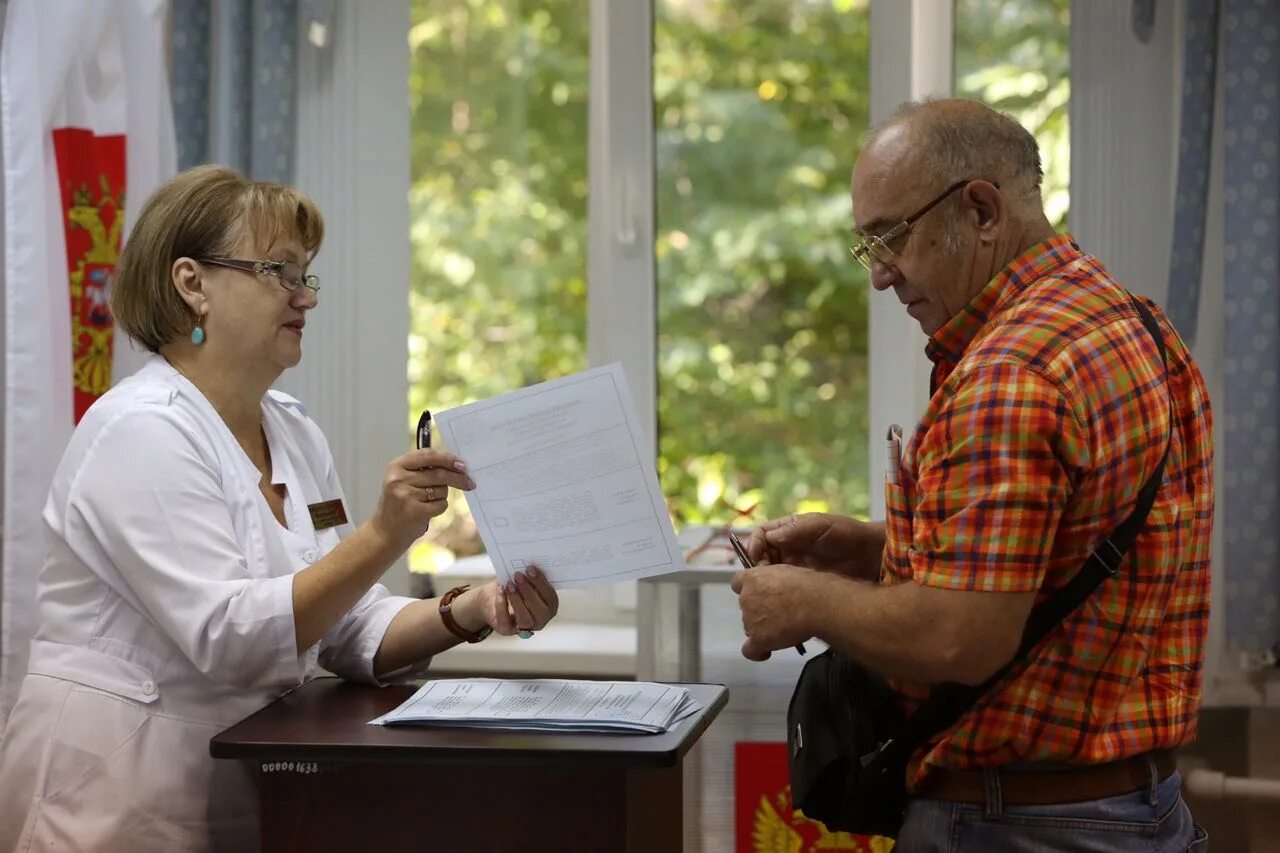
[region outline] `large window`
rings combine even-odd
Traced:
[[[573,0],[413,0],[411,32],[411,216],[412,270],[409,384],[411,420],[424,408],[445,409],[585,368],[588,39],[587,3]],[[483,549],[464,501],[457,500],[410,555],[411,568],[426,570]]]
[[[677,523],[725,523],[754,506],[753,520],[805,509],[867,513],[867,280],[848,252],[850,221],[849,176],[868,117],[868,20],[865,1],[847,0],[656,0],[654,63],[657,154],[658,374],[659,466],[662,485]]]

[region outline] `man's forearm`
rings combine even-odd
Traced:
[[[936,635],[905,598],[899,588],[832,576],[822,576],[824,589],[816,590],[813,596],[815,636],[859,663],[886,676],[908,681],[931,682],[947,680],[940,647],[934,642]]]
[[[900,680],[924,683],[955,681],[978,684],[1010,657],[1007,626],[998,618],[979,628],[962,614],[966,596],[985,595],[927,588],[912,582],[889,585],[873,584],[830,575],[817,575],[811,595],[814,635],[850,658],[879,673]]]

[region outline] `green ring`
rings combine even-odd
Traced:
[[[529,630],[520,630],[517,635],[520,639],[528,639],[532,637],[534,632]]]

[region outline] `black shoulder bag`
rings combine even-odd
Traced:
[[[1094,551],[1071,581],[1031,611],[1017,652],[1009,662],[981,685],[941,684],[909,719],[904,716],[886,679],[829,649],[808,662],[802,670],[788,707],[787,730],[792,803],[808,817],[823,822],[829,830],[896,838],[901,826],[908,797],[906,785],[907,764],[915,751],[961,718],[986,693],[1021,663],[1045,636],[1081,605],[1103,582],[1118,574],[1125,555],[1143,528],[1163,479],[1168,443],[1163,456],[1139,494],[1132,513]],[[1157,345],[1167,374],[1167,353],[1157,323],[1145,305],[1131,296],[1132,302]]]

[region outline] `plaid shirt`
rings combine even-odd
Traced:
[[[1026,662],[913,761],[909,779],[918,785],[932,765],[961,769],[1033,761],[1095,764],[1187,742],[1195,736],[1209,608],[1209,560],[1213,505],[1211,420],[1207,390],[1189,351],[1157,307],[1150,307],[1165,335],[1168,381],[1155,343],[1123,290],[1097,259],[1081,252],[1068,236],[1058,236],[1018,257],[930,339],[927,352],[934,363],[934,395],[904,454],[901,486],[886,484],[887,534],[883,582],[910,580],[937,588],[990,592],[1035,592],[1037,603],[1067,582],[1131,509],[1170,441],[1164,481],[1144,529],[1116,578],[1109,580],[1033,651]],[[928,694],[927,686],[894,684],[908,710]]]

